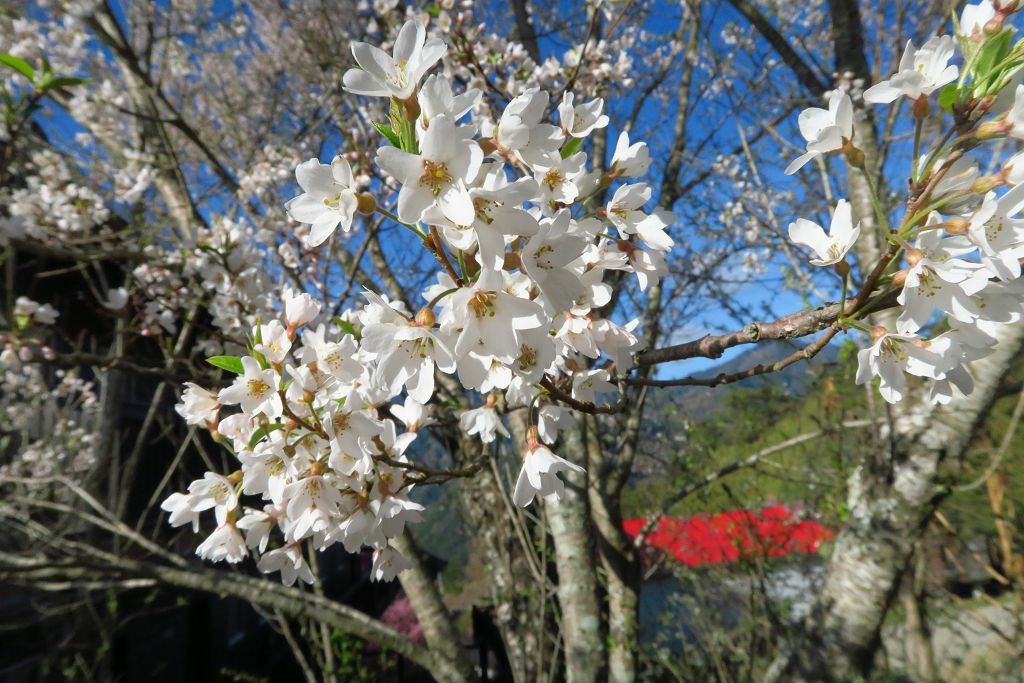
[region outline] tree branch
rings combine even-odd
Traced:
[[[746,18],[752,25],[769,43],[788,67],[792,70],[803,87],[813,96],[818,97],[829,89],[827,82],[819,78],[812,68],[801,58],[783,36],[753,4],[747,0],[729,0],[730,4]]]

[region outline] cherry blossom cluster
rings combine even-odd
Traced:
[[[275,289],[275,280],[267,271],[267,254],[261,245],[271,240],[267,232],[221,217],[198,235],[195,246],[187,250],[170,251],[158,246],[148,246],[145,250],[146,259],[132,270],[131,277],[124,285],[109,290],[102,305],[107,309],[132,318],[134,327],[144,336],[176,335],[182,321],[193,321],[198,312],[197,301],[202,303],[202,323],[219,331],[229,340],[240,329],[249,329],[259,320],[273,317],[275,312],[267,293]],[[198,342],[204,353],[237,352],[241,347],[213,336],[204,336]]]
[[[9,218],[0,225],[0,246],[5,245],[11,240],[26,237],[43,240],[53,238],[73,243],[87,236],[96,238],[98,232],[102,234],[104,226],[111,214],[102,197],[90,187],[74,181],[68,164],[53,151],[39,151],[33,154],[25,181],[25,187],[13,190],[6,197]]]
[[[0,433],[18,445],[11,459],[0,467],[0,478],[26,478],[43,479],[57,475],[83,475],[95,465],[97,438],[94,427],[99,404],[91,383],[82,380],[75,372],[55,371],[51,382],[45,367],[33,361],[51,359],[56,355],[46,341],[46,330],[57,322],[59,314],[53,307],[22,296],[17,298],[9,315],[0,316],[6,327],[0,335]],[[52,486],[52,495],[62,497],[68,493],[66,487]]]
[[[449,38],[455,47],[446,54],[445,64],[452,77],[472,88],[486,89],[497,84],[509,95],[519,95],[532,88],[552,91],[565,85],[568,75],[572,75],[577,89],[582,92],[595,92],[603,88],[627,88],[633,83],[633,74],[641,43],[639,30],[633,25],[623,26],[615,35],[573,46],[560,55],[550,54],[537,63],[522,43],[486,29],[486,23],[474,24],[474,2],[463,0],[448,10],[442,10],[434,24],[438,34]],[[659,45],[643,56],[645,64],[654,70],[669,58],[667,45]],[[615,22],[621,9],[610,3],[593,3],[592,11],[600,14],[607,23]],[[544,21],[541,12],[533,15],[534,21]],[[544,32],[544,26],[538,26],[538,35]],[[410,10],[410,19],[416,20],[414,12]]]
[[[404,452],[425,422],[424,406],[435,396],[435,371],[454,375],[464,388],[482,393],[482,405],[459,416],[464,431],[487,445],[508,434],[501,412],[522,405],[531,415],[523,466],[511,498],[524,507],[540,496],[557,498],[565,487],[558,473],[583,468],[554,454],[549,448],[572,422],[571,413],[552,398],[554,390],[586,403],[620,390],[613,382],[632,369],[636,321],[618,325],[600,312],[613,296],[605,274],[615,270],[634,273],[642,290],[654,285],[666,271],[664,253],[674,245],[666,230],[675,218],[664,210],[647,208],[653,192],[647,184],[631,180],[644,175],[651,160],[646,145],[619,134],[608,172],[589,170],[583,143],[594,130],[608,126],[601,99],[578,103],[569,91],[552,108],[548,93],[533,87],[511,101],[496,119],[476,114],[483,95],[474,88],[455,94],[447,78],[427,74],[445,54],[447,46],[415,19],[402,26],[391,55],[367,43],[354,43],[352,52],[359,66],[344,74],[344,88],[355,95],[386,98],[392,108],[388,123],[377,126],[387,142],[375,155],[383,182],[375,198],[344,155],[325,165],[314,158],[297,166],[296,179],[302,192],[285,207],[293,219],[310,226],[306,241],[310,248],[358,227],[357,215],[377,212],[406,229],[408,247],[426,250],[438,263],[437,280],[422,291],[418,310],[365,290],[366,305],[328,320],[310,294],[296,293],[283,303],[284,318],[255,326],[248,355],[210,359],[238,375],[233,384],[216,394],[190,384],[178,409],[190,423],[207,427],[234,451],[240,469],[227,475],[212,473],[164,501],[173,525],[199,524],[199,513],[213,508],[218,526],[197,551],[207,559],[237,562],[253,550],[263,571],[281,571],[284,582],[312,579],[301,548],[306,540],[319,549],[340,541],[348,550],[374,549],[374,577],[391,578],[406,562],[387,541],[417,519],[421,507],[407,497],[419,476]],[[242,506],[241,494],[261,497],[263,509]],[[277,548],[266,550],[274,528],[282,534]],[[222,407],[235,405],[242,411],[222,417]]]
[[[957,393],[970,394],[974,385],[965,364],[988,355],[996,345],[996,325],[1018,323],[1024,313],[1024,280],[1020,279],[1024,245],[1024,153],[1019,152],[1003,162],[996,174],[983,175],[982,169],[991,157],[990,140],[1024,140],[1024,40],[1013,44],[1013,29],[1003,24],[1017,9],[1017,2],[984,2],[964,7],[957,34],[932,37],[919,48],[909,41],[894,75],[864,91],[863,100],[874,105],[906,101],[916,130],[913,168],[910,175],[910,200],[901,222],[890,225],[876,195],[873,199],[889,247],[882,264],[860,263],[864,285],[898,294],[894,328],[868,323],[856,311],[840,322],[869,333],[872,343],[859,353],[858,384],[878,378],[880,395],[891,403],[904,398],[908,374],[930,381],[932,402],[948,404]],[[828,109],[810,108],[799,116],[800,131],[807,142],[806,151],[786,169],[791,174],[810,161],[827,154],[842,154],[853,167],[865,169],[864,152],[857,147],[854,123],[854,105],[849,94],[837,89],[828,95]],[[861,236],[861,226],[854,221],[850,203],[841,198],[834,209],[828,232],[812,221],[800,218],[789,226],[790,240],[812,253],[811,265],[833,267],[843,279],[845,301],[851,273],[845,258]],[[952,114],[953,122],[947,133],[930,148],[921,145],[923,124],[933,111]],[[960,53],[962,67],[950,62]],[[904,268],[887,267],[902,260]]]
[[[388,580],[407,565],[405,559],[387,541],[403,531],[406,523],[417,521],[422,507],[408,498],[416,479],[408,476],[406,451],[421,428],[432,423],[422,404],[408,396],[403,403],[390,403],[393,393],[373,380],[380,358],[369,341],[391,316],[405,315],[404,309],[376,299],[341,326],[324,320],[319,305],[306,293],[287,299],[283,319],[256,326],[250,353],[240,358],[221,356],[210,360],[239,373],[233,383],[215,394],[189,382],[177,410],[189,423],[210,429],[236,456],[239,468],[226,476],[210,472],[190,485],[187,493],[175,493],[162,504],[174,526],[190,524],[198,531],[200,512],[213,509],[217,526],[197,550],[200,556],[215,561],[239,562],[252,551],[264,572],[279,571],[285,584],[314,579],[303,552],[304,541],[320,549],[340,542],[351,553],[365,546],[374,549],[373,577]],[[267,547],[276,528],[281,537],[272,550]],[[242,495],[254,497],[254,507],[242,505]],[[237,406],[241,411],[224,414],[225,406]]]

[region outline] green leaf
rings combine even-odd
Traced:
[[[341,318],[336,317],[335,322],[341,329],[343,332],[352,336],[357,340],[361,340],[361,334],[350,321],[345,320]]]
[[[23,59],[7,54],[0,54],[0,63],[23,75],[31,81],[34,80],[35,70]]]
[[[949,113],[953,113],[953,105],[959,102],[960,98],[960,91],[956,83],[950,83],[942,89],[938,98],[938,102],[941,107]]]
[[[270,423],[260,427],[253,435],[248,444],[248,449],[251,450],[261,441],[272,432],[284,427],[281,423]]]
[[[40,84],[40,89],[44,91],[80,85],[88,83],[89,79],[67,76],[59,76],[48,80]]]
[[[980,86],[994,76],[998,78],[998,74],[991,73],[1009,54],[1011,47],[1010,42],[1012,38],[1010,29],[1004,29],[1002,32],[986,41],[977,56],[972,69],[974,78],[973,82],[976,87]]]
[[[576,153],[580,148],[584,138],[577,138],[573,137],[562,148],[560,154],[563,159],[567,158]]]
[[[374,122],[373,125],[394,147],[401,148],[401,142],[399,136],[395,133],[391,127],[380,123]]]
[[[233,356],[214,356],[207,359],[208,363],[216,367],[238,375],[243,374],[244,370],[242,365],[241,358]]]

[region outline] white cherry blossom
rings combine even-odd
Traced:
[[[944,375],[944,361],[941,356],[927,349],[924,341],[915,335],[880,333],[873,345],[858,352],[858,367],[856,379],[857,384],[863,384],[876,375],[880,380],[879,392],[886,401],[894,403],[901,401],[906,387],[905,373],[933,379],[941,379]]]
[[[468,435],[479,435],[480,440],[484,443],[490,443],[494,441],[498,432],[506,438],[510,438],[510,434],[503,424],[493,405],[489,404],[481,407],[463,412],[460,418],[460,425]]]
[[[563,95],[562,101],[557,108],[562,129],[565,134],[577,138],[584,138],[590,135],[595,129],[606,127],[610,119],[602,113],[604,101],[600,98],[574,106],[574,94],[567,90]]]
[[[295,171],[296,179],[303,192],[286,204],[286,209],[291,217],[298,222],[311,224],[311,230],[306,241],[311,248],[322,244],[339,226],[347,233],[352,227],[358,201],[353,187],[354,183],[350,165],[344,157],[337,156],[328,167],[314,158],[300,164]]]
[[[283,405],[278,391],[279,381],[279,374],[273,369],[263,369],[255,358],[248,356],[241,358],[244,373],[235,379],[232,385],[220,391],[217,399],[224,405],[241,404],[242,410],[249,415],[263,414],[272,419],[280,416],[283,411]]]
[[[301,546],[293,543],[271,551],[262,555],[258,563],[258,568],[265,573],[280,572],[282,583],[286,586],[292,586],[297,579],[309,584],[314,583],[314,575],[303,557]]]
[[[628,132],[623,130],[618,137],[611,163],[612,173],[617,176],[634,178],[641,177],[646,173],[651,161],[647,143],[641,142],[630,144]]]
[[[969,222],[968,235],[972,242],[978,246],[982,263],[992,275],[1003,280],[1012,280],[1021,276],[1020,258],[1024,257],[1024,219],[1014,218],[1024,206],[1024,185],[1018,185],[998,199],[993,191],[987,194],[981,207],[974,213]]]
[[[520,507],[525,507],[531,504],[537,495],[547,499],[560,500],[566,486],[558,476],[559,472],[571,470],[580,473],[585,472],[583,468],[556,455],[549,448],[534,441],[525,454],[522,468],[516,482],[512,497],[515,504]]]
[[[204,425],[216,423],[221,405],[215,394],[200,387],[192,382],[185,382],[186,389],[182,395],[182,402],[176,405],[175,409],[178,414],[185,418],[187,423],[193,425]]]
[[[840,150],[853,137],[853,106],[848,94],[839,90],[833,90],[829,96],[827,110],[815,107],[809,108],[800,113],[798,120],[800,132],[807,142],[807,151],[791,163],[785,170],[786,175],[793,174],[811,160],[826,153]]]
[[[816,266],[828,266],[838,263],[844,259],[847,253],[857,240],[860,233],[859,225],[853,225],[851,205],[845,199],[838,202],[832,216],[827,236],[822,227],[812,221],[801,218],[790,224],[788,231],[789,239],[797,244],[811,249],[815,255],[809,262]]]
[[[421,141],[421,154],[414,154],[392,147],[382,147],[377,154],[377,164],[402,184],[398,198],[398,216],[407,223],[417,223],[429,207],[436,205],[447,219],[457,225],[471,225],[476,214],[466,182],[475,177],[482,161],[482,153],[478,145],[465,135],[468,131],[457,129],[453,121],[445,115],[434,118]]]
[[[423,24],[417,20],[410,20],[404,24],[394,44],[393,55],[389,55],[378,47],[362,42],[352,43],[352,54],[360,68],[349,69],[343,76],[344,90],[359,95],[389,97],[404,100],[412,96],[422,77],[443,55],[446,49],[444,42],[437,38],[427,38]]]
[[[912,99],[930,95],[936,90],[957,79],[959,73],[958,66],[948,64],[955,51],[955,41],[950,35],[931,37],[920,49],[915,48],[912,41],[908,41],[900,61],[898,70],[890,79],[882,81],[867,89],[863,95],[864,100],[871,103],[890,103],[902,96]]]

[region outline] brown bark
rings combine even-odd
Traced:
[[[407,596],[415,612],[417,620],[421,626],[428,646],[437,656],[448,660],[452,671],[459,676],[449,680],[456,681],[472,681],[476,679],[472,666],[461,644],[461,639],[449,612],[442,601],[437,585],[430,575],[422,553],[407,531],[404,535],[392,539],[392,544],[406,557],[412,561],[412,567],[400,573],[398,577]]]
[[[514,12],[516,24],[516,37],[523,45],[527,52],[536,64],[542,64],[542,59],[535,29],[530,11],[525,0],[512,0],[511,4]]]
[[[543,645],[543,624],[536,623],[535,612],[531,607],[537,596],[531,570],[520,540],[516,538],[515,527],[517,522],[510,517],[509,504],[495,470],[484,467],[474,478],[459,480],[459,491],[465,518],[474,541],[474,551],[479,553],[490,574],[490,586],[494,621],[502,637],[515,682],[528,683],[538,679],[537,654]]]

